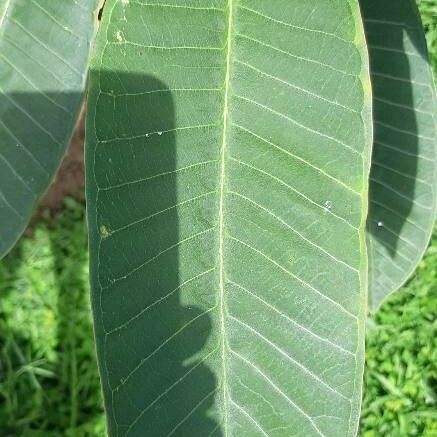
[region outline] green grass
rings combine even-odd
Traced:
[[[437,322],[436,318],[437,300],[437,232],[435,232],[432,242],[415,275],[403,289],[394,294],[380,309],[374,319],[369,319],[367,333],[366,366],[363,409],[361,423],[362,437],[393,437],[414,436],[437,437]]]
[[[64,212],[53,220],[44,220],[36,225],[33,237],[22,238],[16,247],[0,264],[0,435],[21,437],[34,436],[67,437],[104,436],[104,422],[98,374],[96,366],[90,315],[88,277],[87,240],[84,218],[85,210],[82,205],[67,199]]]
[[[0,264],[0,437],[98,437],[106,435],[90,318],[86,236],[83,205],[67,199],[64,211],[57,217],[40,221],[35,227],[33,236],[22,238],[16,247]],[[375,318],[368,322],[364,403],[360,436],[365,437],[408,437],[412,436],[437,437],[437,323],[436,319],[437,297],[437,231],[431,245],[416,274],[403,289],[391,297],[382,307]],[[421,0],[420,5],[431,54],[431,62],[437,72],[437,0]]]
[[[431,64],[435,73],[437,72],[437,0],[416,0],[419,6],[423,24],[425,29],[428,46],[430,54],[431,54],[430,59]]]

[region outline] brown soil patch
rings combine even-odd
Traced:
[[[83,202],[85,198],[84,193],[84,139],[85,135],[84,128],[84,117],[85,111],[81,111],[80,116],[69,146],[61,164],[52,183],[44,196],[41,200],[35,215],[38,216],[45,210],[49,210],[55,212],[63,208],[63,199],[67,196],[72,197]]]

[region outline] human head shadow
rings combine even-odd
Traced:
[[[373,149],[369,191],[369,213],[367,223],[367,230],[385,249],[392,258],[396,256],[401,233],[411,214],[415,201],[416,179],[419,169],[420,141],[419,124],[415,110],[417,102],[412,85],[417,69],[405,53],[405,42],[408,38],[422,58],[428,63],[427,49],[425,40],[419,29],[408,25],[408,15],[412,13],[411,8],[416,6],[410,1],[402,1],[395,7],[386,7],[376,0],[360,0],[369,51],[371,76],[373,94],[374,145]],[[381,41],[387,46],[385,50]],[[387,17],[383,14],[387,9]]]
[[[88,185],[98,184],[98,190],[90,190],[89,215],[95,217],[98,227],[89,226],[90,237],[93,278],[92,303],[94,315],[94,326],[108,426],[112,436],[164,436],[221,435],[213,407],[217,387],[216,378],[207,364],[215,351],[211,332],[212,324],[211,312],[215,304],[211,268],[202,257],[199,240],[191,237],[206,231],[207,222],[198,214],[201,202],[191,206],[189,198],[202,197],[205,187],[200,179],[188,180],[178,161],[183,155],[189,158],[191,151],[179,148],[173,95],[166,85],[156,78],[145,75],[99,71],[101,92],[96,103],[97,109],[90,117],[98,117],[95,133],[99,137],[92,163],[88,160]],[[15,115],[21,114],[9,136],[11,151],[15,148],[25,153],[23,144],[30,148],[44,136],[40,128],[37,136],[31,134],[35,128],[29,117],[29,113],[39,125],[49,127],[48,111],[53,108],[53,102],[63,103],[79,95],[61,95],[46,90],[42,93],[21,93],[0,97],[1,120],[9,126]],[[65,254],[58,241],[52,240],[52,246],[55,256],[55,272],[62,295],[59,305],[59,334],[63,335],[77,320],[74,305],[74,292],[67,289],[67,283],[78,278],[72,270],[66,271]],[[48,145],[36,151],[38,159],[46,155]],[[65,342],[62,347],[71,348],[76,346]],[[70,423],[76,421],[73,410]]]
[[[89,115],[87,127],[88,192],[90,233],[92,297],[97,345],[109,431],[116,436],[170,436],[217,435],[218,426],[211,412],[217,388],[216,379],[206,363],[213,353],[210,336],[212,324],[210,316],[214,301],[208,268],[200,254],[190,259],[190,254],[200,252],[199,239],[193,238],[205,231],[207,224],[200,219],[189,199],[201,195],[205,188],[199,180],[188,181],[177,159],[191,152],[178,145],[174,102],[171,91],[163,82],[152,76],[106,71],[93,71],[90,78],[99,80],[100,92],[94,97],[95,113]]]

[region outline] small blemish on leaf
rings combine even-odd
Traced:
[[[332,202],[328,200],[324,203],[324,208],[325,212],[327,212],[331,210],[332,206]]]
[[[105,225],[101,225],[100,228],[100,234],[102,238],[103,239],[107,239],[105,238],[109,237],[110,233],[106,226]]]
[[[101,2],[101,6],[99,10],[98,11],[97,17],[98,21],[101,21],[103,13],[103,11],[105,6],[106,0],[104,0]]]
[[[116,38],[118,42],[122,42],[124,40],[124,36],[122,31],[120,30],[119,29],[116,33]]]

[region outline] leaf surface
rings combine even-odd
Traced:
[[[373,312],[389,294],[399,288],[413,272],[422,257],[430,238],[435,218],[437,195],[436,156],[435,90],[428,60],[426,43],[416,4],[411,0],[391,1],[361,0],[370,55],[374,104],[374,142],[370,188],[370,201],[368,225],[369,271],[369,307]]]
[[[90,43],[95,31],[97,0],[84,1],[72,0],[55,1],[49,0],[3,0],[0,6],[0,257],[6,253],[24,230],[39,199],[50,183],[68,144],[80,108],[86,77]]]
[[[365,236],[371,140],[370,84],[363,31],[357,2],[341,0],[276,0],[222,0],[114,1],[107,1],[92,68],[87,125],[87,191],[91,260],[92,299],[99,363],[111,436],[355,436],[361,400],[367,276]]]

